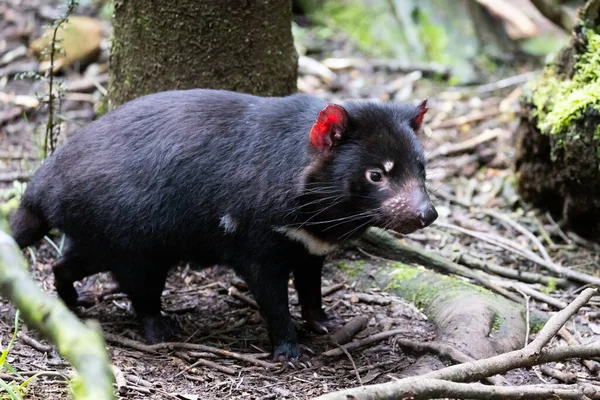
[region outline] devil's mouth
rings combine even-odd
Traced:
[[[389,220],[381,220],[375,225],[381,228],[389,229],[402,234],[410,234],[422,228],[418,221],[406,220],[391,221]]]

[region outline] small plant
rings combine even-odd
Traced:
[[[12,374],[24,382],[20,384],[14,381],[7,382],[0,378],[0,399],[21,400],[27,385],[31,380],[32,378],[25,380],[7,360],[7,358],[14,344],[18,331],[18,327],[19,311],[17,310],[15,317],[15,326],[12,337],[6,349],[4,349],[0,355],[0,373],[2,373],[6,370],[10,374]],[[1,393],[5,391],[5,395]]]
[[[78,0],[67,0],[65,12],[59,17],[53,21],[51,25],[52,31],[52,37],[46,49],[41,54],[49,58],[49,66],[43,76],[35,71],[29,71],[15,75],[15,79],[22,79],[26,78],[48,82],[48,95],[36,96],[48,106],[48,120],[45,127],[43,142],[40,146],[42,154],[42,160],[44,159],[55,150],[57,139],[60,135],[61,125],[54,122],[59,116],[64,89],[61,84],[56,85],[55,78],[55,69],[56,67],[55,58],[57,54],[64,54],[64,50],[60,46],[61,39],[57,37],[59,29],[63,29],[73,11],[78,4]]]
[[[59,41],[57,38],[58,31],[68,20],[74,9],[78,5],[78,0],[68,0],[66,4],[66,9],[63,15],[53,21],[52,27],[53,29],[53,36],[50,45],[49,51],[50,65],[46,73],[48,77],[49,88],[48,105],[49,114],[46,129],[44,143],[44,159],[48,154],[49,149],[51,153],[55,150],[56,140],[60,133],[60,123],[55,131],[54,118],[54,104],[55,96],[53,91],[54,81],[55,56],[57,51],[61,51],[57,44]],[[62,96],[61,95],[62,91],[58,89],[56,98],[58,99],[58,109],[60,113],[60,108]]]

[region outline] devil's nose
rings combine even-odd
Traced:
[[[424,204],[419,210],[419,219],[422,229],[430,225],[437,219],[438,215],[437,211],[431,203]]]

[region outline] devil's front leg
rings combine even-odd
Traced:
[[[292,270],[294,277],[294,281],[299,300],[302,310],[302,316],[306,323],[307,328],[316,333],[330,333],[338,326],[340,321],[334,318],[330,318],[324,311],[322,306],[321,283],[321,279],[324,257],[316,256],[307,254],[303,257],[295,258],[292,264]]]
[[[279,252],[263,252],[251,258],[243,258],[243,265],[238,264],[235,269],[242,274],[260,309],[261,314],[266,321],[269,338],[272,345],[274,358],[280,361],[285,361],[298,359],[300,355],[295,326],[290,315],[288,299],[288,282],[290,274],[289,266],[280,256]]]

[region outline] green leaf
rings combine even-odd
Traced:
[[[22,400],[22,397],[15,392],[11,387],[11,386],[2,380],[0,378],[0,388],[7,392],[10,397],[11,400]]]
[[[9,343],[7,348],[3,351],[1,356],[0,357],[0,373],[5,367],[5,365],[6,359],[13,345],[16,338],[18,332],[18,328],[19,310],[15,313],[15,326],[11,340]]]

